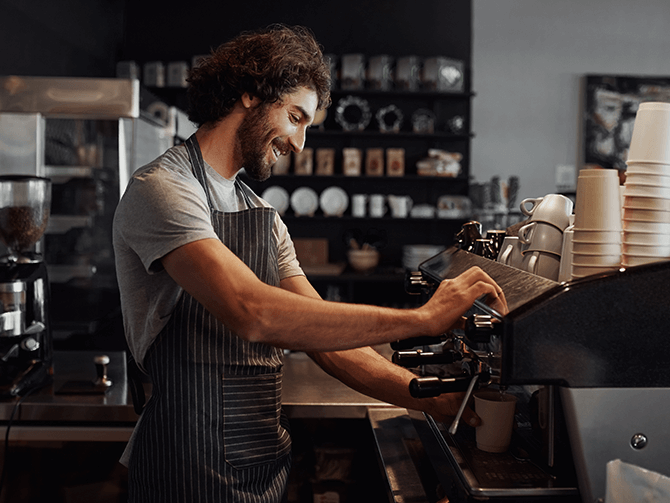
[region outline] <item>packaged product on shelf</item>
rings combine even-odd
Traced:
[[[390,148],[386,150],[386,172],[387,176],[391,176],[400,177],[405,175],[405,148]]]
[[[313,158],[314,150],[311,148],[305,148],[300,152],[295,154],[295,175],[312,175],[313,171]]]
[[[316,151],[316,170],[315,174],[322,176],[328,176],[333,175],[334,171],[334,167],[335,149],[331,148],[317,148]]]
[[[343,148],[343,174],[347,176],[361,176],[362,153],[361,149],[355,148]]]
[[[368,148],[366,151],[366,169],[365,171],[367,176],[382,176],[384,173],[384,150],[381,148]]]

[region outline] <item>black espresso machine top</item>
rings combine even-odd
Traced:
[[[452,247],[420,264],[419,269],[425,279],[434,283],[453,278],[473,266],[478,266],[490,275],[502,288],[510,311],[504,316],[478,301],[475,305],[494,318],[493,331],[499,336],[501,345],[501,364],[500,383],[505,385],[522,384],[557,384],[569,387],[670,387],[670,315],[670,260],[622,269],[562,283],[557,282],[505,265],[458,248]]]

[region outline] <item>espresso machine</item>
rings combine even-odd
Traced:
[[[33,176],[9,175],[0,177],[0,238],[8,253],[0,258],[0,399],[12,399],[33,391],[52,381],[52,342],[49,319],[49,287],[46,265],[40,254],[34,251],[45,231],[49,220],[51,197],[51,179]]]
[[[417,272],[408,274],[406,285],[408,292],[430,296],[441,280],[454,278],[474,265],[484,270],[503,288],[510,311],[504,315],[488,307],[482,298],[474,303],[463,330],[455,330],[437,338],[419,338],[395,343],[393,361],[416,372],[409,393],[420,398],[456,391],[472,392],[478,388],[491,387],[517,396],[516,427],[507,453],[487,453],[476,448],[474,429],[458,423],[442,424],[425,414],[413,415],[415,426],[440,481],[452,502],[469,501],[575,502],[602,503],[605,494],[607,462],[617,459],[670,476],[670,428],[666,427],[670,416],[670,321],[666,313],[670,304],[670,261],[657,262],[559,283],[504,264],[460,243],[421,263]]]

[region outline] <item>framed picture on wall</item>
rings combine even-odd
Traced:
[[[594,164],[606,168],[626,169],[626,162],[636,114],[640,103],[648,101],[657,101],[670,102],[670,76],[631,76],[609,75],[586,75],[585,115],[584,134],[585,164]]]

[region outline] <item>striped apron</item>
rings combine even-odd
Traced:
[[[268,503],[281,501],[290,469],[291,444],[287,421],[281,410],[282,350],[268,345],[247,342],[235,335],[187,293],[183,293],[167,325],[161,332],[147,354],[144,364],[153,382],[152,395],[145,408],[135,436],[129,467],[129,499],[131,503],[239,502]],[[254,208],[243,187],[236,181],[237,190],[242,191],[250,209],[232,213],[214,210],[205,176],[204,162],[196,139],[193,135],[186,143],[194,173],[206,191],[214,228],[219,238],[265,282],[276,287],[279,283],[277,259],[278,249],[272,230],[275,217],[275,209],[262,207]]]

